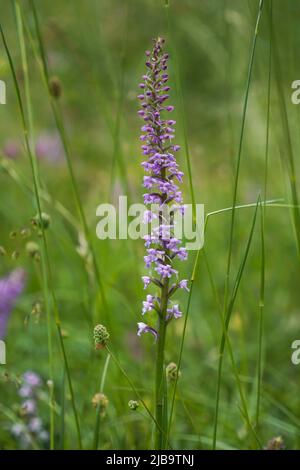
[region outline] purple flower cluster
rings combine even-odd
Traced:
[[[31,445],[33,440],[37,440],[43,443],[49,442],[49,434],[44,427],[41,419],[38,414],[38,405],[39,393],[42,382],[41,377],[36,373],[32,371],[27,371],[23,374],[22,381],[22,385],[19,390],[19,395],[22,399],[20,410],[20,416],[22,421],[12,424],[11,433],[20,441],[21,447],[26,448]]]
[[[152,229],[151,233],[145,236],[145,244],[148,254],[144,257],[146,268],[150,270],[149,275],[142,277],[145,289],[151,284],[159,287],[162,291],[167,292],[167,307],[163,313],[161,296],[148,295],[143,303],[142,314],[154,310],[167,322],[182,315],[178,305],[173,303],[170,298],[178,288],[188,289],[186,280],[179,281],[178,272],[173,266],[173,262],[176,258],[180,260],[187,260],[187,250],[181,246],[181,241],[174,237],[174,219],[168,215],[177,210],[183,214],[182,195],[177,183],[182,183],[183,173],[179,168],[175,155],[180,147],[172,142],[175,135],[174,126],[176,122],[168,117],[169,113],[173,111],[174,107],[166,103],[169,97],[168,74],[168,55],[163,50],[164,41],[161,37],[154,41],[152,50],[146,52],[146,62],[147,72],[142,78],[140,85],[141,93],[137,96],[141,103],[141,108],[138,112],[144,123],[141,129],[142,153],[147,159],[141,163],[146,173],[142,184],[148,191],[143,195],[145,205],[151,205],[151,209],[147,209],[144,214],[144,223],[150,223],[154,221],[158,224]],[[157,331],[141,321],[138,325],[138,335],[148,331],[157,337]]]
[[[0,279],[0,339],[4,338],[6,334],[8,320],[11,312],[18,298],[22,292],[24,288],[25,282],[25,272],[21,269],[16,269],[7,276]]]

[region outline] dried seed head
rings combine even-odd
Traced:
[[[285,449],[285,445],[283,440],[281,436],[276,436],[278,437],[273,437],[272,439],[268,441],[267,445],[265,448],[265,450],[283,450]]]
[[[128,403],[128,405],[129,409],[133,411],[137,410],[139,406],[139,402],[135,400],[130,400]]]
[[[59,78],[54,76],[55,77],[51,77],[49,81],[49,90],[52,97],[56,99],[59,99],[62,93],[62,87]]]
[[[166,368],[166,375],[168,382],[175,382],[177,379],[177,377],[180,378],[182,372],[178,371],[178,367],[176,363],[172,362],[168,364]]]
[[[40,256],[40,252],[39,245],[36,243],[32,241],[30,241],[26,243],[26,251],[29,256],[35,259]]]
[[[94,329],[94,333],[95,349],[103,349],[106,345],[109,339],[109,335],[110,336],[105,326],[99,324],[97,325],[96,325]]]
[[[44,230],[48,228],[51,222],[51,216],[44,212],[42,212],[40,217],[38,213],[35,217],[34,216],[31,220],[32,225],[36,228],[44,229]]]
[[[95,409],[99,407],[99,413],[101,417],[104,417],[106,413],[106,409],[109,403],[109,401],[105,394],[101,393],[96,393],[92,399],[92,403]]]

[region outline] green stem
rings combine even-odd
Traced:
[[[96,413],[96,421],[94,433],[93,450],[98,450],[99,440],[100,420],[100,402],[97,406]],[[103,393],[104,389],[104,386],[106,378],[109,363],[111,355],[108,352],[105,363],[103,371],[101,375],[101,378],[99,390],[100,393]]]
[[[169,283],[167,278],[162,288],[161,303],[161,310],[159,319],[158,338],[157,346],[156,367],[155,397],[155,413],[157,424],[156,428],[155,447],[158,451],[164,449],[166,439],[165,439],[167,431],[165,405],[166,407],[165,392],[165,384],[164,375],[165,371],[164,362],[167,321],[166,323],[166,315],[168,299],[168,287]]]

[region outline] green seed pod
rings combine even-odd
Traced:
[[[40,257],[40,252],[39,245],[36,243],[32,241],[30,241],[26,243],[26,251],[29,256],[35,259],[38,257]]]
[[[133,411],[137,410],[139,406],[139,402],[135,400],[130,400],[128,403],[128,405],[129,409]]]
[[[181,375],[181,373],[182,372],[178,371],[178,367],[176,363],[172,362],[168,364],[166,368],[166,375],[168,382],[175,382],[177,379],[177,375],[179,379]]]
[[[110,336],[105,326],[99,324],[97,325],[96,325],[94,329],[94,333],[95,349],[103,349],[106,345]]]
[[[36,215],[31,221],[31,222],[34,227],[42,229],[43,228],[44,230],[48,228],[51,222],[51,217],[47,213],[43,212],[41,214],[41,221],[39,214]]]
[[[104,417],[106,413],[106,409],[109,403],[109,401],[105,394],[101,393],[96,393],[93,398],[92,401],[94,408],[98,408],[99,406],[99,413],[101,417]]]

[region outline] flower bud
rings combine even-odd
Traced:
[[[93,398],[92,401],[93,406],[96,408],[100,407],[99,408],[99,413],[101,417],[104,417],[106,413],[106,409],[109,403],[109,401],[105,394],[101,393],[96,393]]]
[[[2,246],[0,246],[0,254],[1,256],[5,256],[7,253],[4,247]]]
[[[40,251],[39,246],[37,243],[30,241],[26,243],[26,251],[29,256],[35,259],[37,259],[38,256],[40,256]]]
[[[95,349],[103,349],[106,345],[110,336],[105,326],[99,324],[97,325],[96,325],[94,329],[94,333]]]
[[[135,400],[130,400],[128,403],[128,405],[129,409],[133,411],[137,410],[139,406],[139,402]]]
[[[177,377],[180,378],[182,372],[178,371],[178,367],[176,363],[172,362],[168,364],[166,368],[166,375],[168,382],[175,382],[177,379]]]

